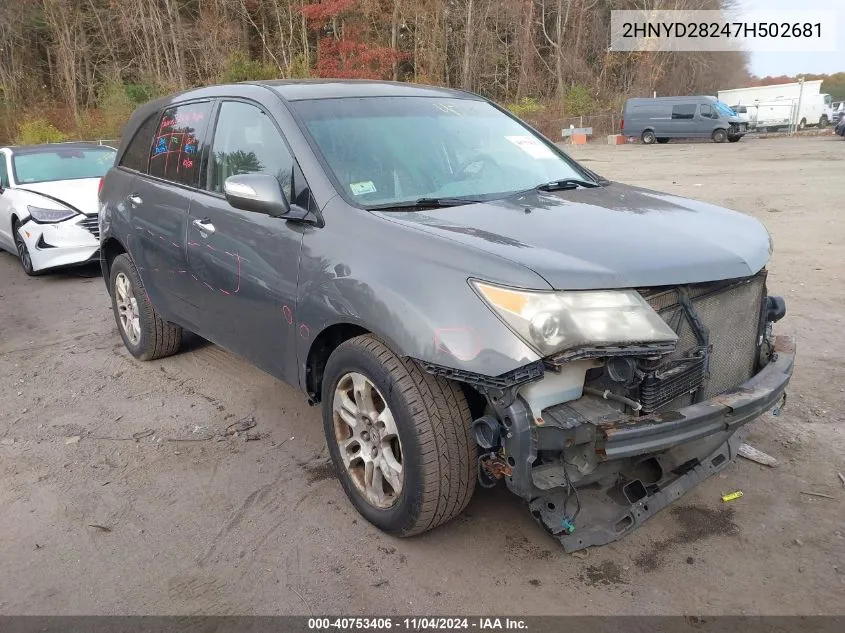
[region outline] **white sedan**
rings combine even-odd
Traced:
[[[113,148],[85,143],[69,143],[0,148],[0,247],[18,255],[27,275],[36,275],[48,269],[81,264],[97,259],[99,250],[98,191],[100,180],[114,163],[116,152]]]

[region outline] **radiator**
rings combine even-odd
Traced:
[[[638,290],[649,303],[680,337],[675,352],[665,358],[654,374],[646,378],[640,390],[641,402],[646,414],[663,407],[677,408],[693,403],[695,391],[701,400],[719,394],[748,380],[755,372],[762,303],[765,295],[766,272],[764,270],[748,279],[698,284],[679,287]],[[696,322],[705,335],[707,346],[696,334]],[[683,306],[685,296],[691,315]],[[706,360],[702,365],[702,353]]]

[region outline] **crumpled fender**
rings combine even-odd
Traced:
[[[548,284],[534,272],[518,264],[447,239],[402,226],[364,211],[343,206],[332,209],[330,205],[324,212],[326,223],[337,223],[331,232],[315,229],[306,233],[303,238],[295,318],[298,326],[297,349],[301,386],[305,386],[305,365],[311,345],[326,328],[342,323],[358,325],[382,338],[395,353],[450,368],[491,376],[497,376],[540,359],[538,355],[510,330],[475,293],[467,280],[478,277],[503,285],[549,290]],[[360,214],[370,215],[363,223]]]

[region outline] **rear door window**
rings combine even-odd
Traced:
[[[294,168],[294,160],[282,136],[269,115],[256,105],[238,101],[225,101],[221,103],[209,160],[209,190],[218,193],[223,193],[223,184],[228,176],[251,173],[264,173],[276,176],[287,198],[291,201],[291,196]]]
[[[695,104],[680,104],[672,106],[672,120],[686,120],[693,119],[695,115],[697,107]]]
[[[207,101],[185,104],[169,108],[164,111],[154,135],[150,156],[149,169],[150,175],[190,187],[197,187],[202,153],[207,141],[206,132],[213,104]]]
[[[4,153],[0,153],[0,187],[7,188],[9,185],[8,173],[7,162],[7,158]]]

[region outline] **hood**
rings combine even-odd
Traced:
[[[45,195],[55,200],[68,205],[87,215],[97,215],[99,206],[98,197],[99,178],[85,178],[79,179],[33,183],[24,183],[16,186],[20,189]]]
[[[614,183],[608,186],[551,193],[533,193],[509,199],[425,211],[375,212],[378,216],[494,254],[526,266],[541,276],[555,289],[600,289],[673,285],[739,278],[755,274],[767,263],[771,241],[765,227],[752,217],[702,202]]]

